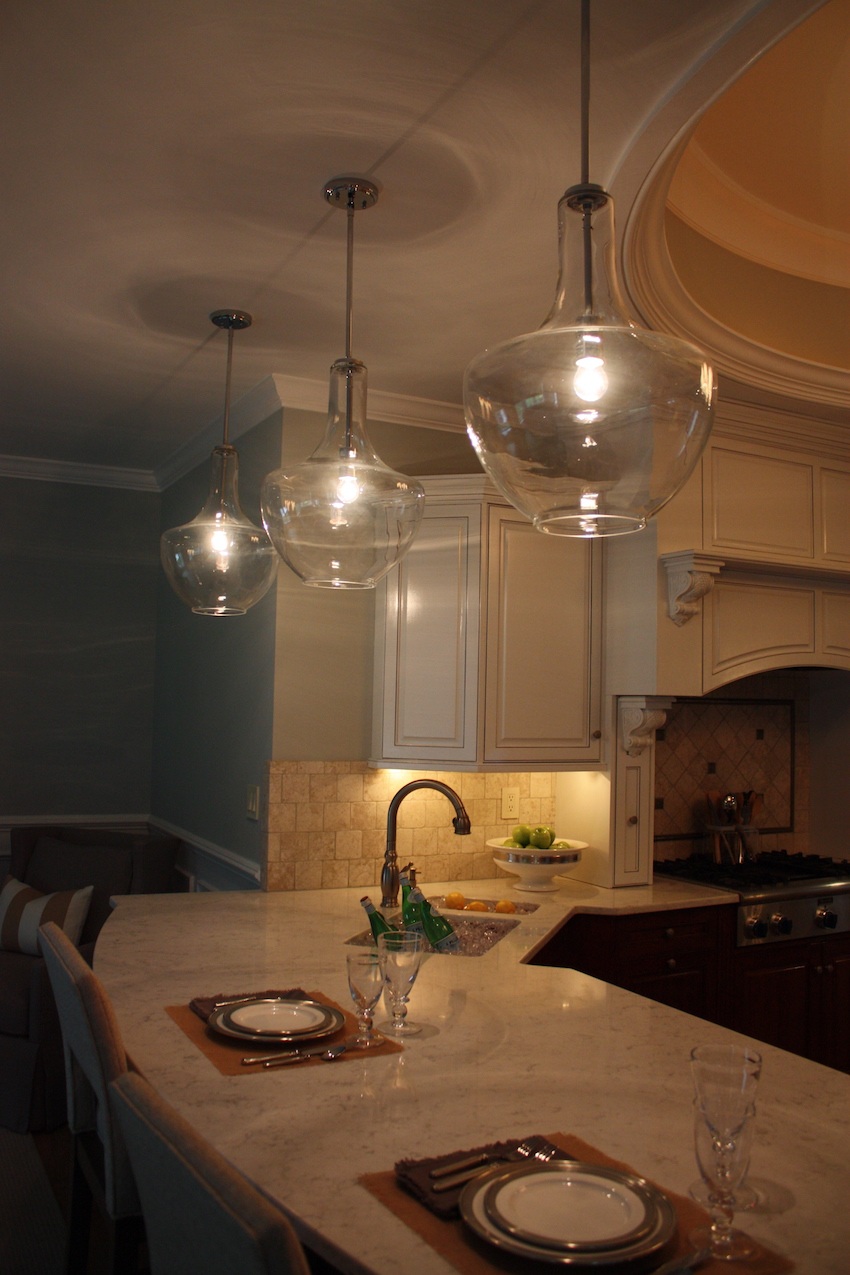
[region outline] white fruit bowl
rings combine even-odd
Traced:
[[[571,869],[581,858],[581,852],[589,843],[565,838],[557,838],[566,842],[566,847],[552,848],[544,850],[531,847],[515,848],[507,847],[499,840],[488,840],[486,845],[494,851],[493,859],[497,866],[517,876],[519,880],[513,883],[515,890],[551,893],[559,888],[554,878]]]

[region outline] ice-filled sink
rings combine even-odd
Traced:
[[[538,904],[516,904],[516,913],[512,915],[500,915],[492,911],[495,900],[475,899],[487,905],[487,909],[473,912],[457,911],[445,908],[444,896],[430,896],[428,901],[433,903],[445,913],[459,937],[461,947],[453,952],[437,954],[455,956],[482,956],[519,924],[520,915],[535,911]],[[367,928],[346,941],[349,945],[370,946],[374,943],[371,930]],[[400,924],[400,912],[386,913],[386,919],[393,924]],[[434,951],[426,941],[425,951]]]

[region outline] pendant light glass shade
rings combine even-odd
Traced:
[[[468,434],[484,469],[505,497],[543,532],[580,537],[598,537],[637,531],[677,493],[696,465],[710,434],[716,393],[714,372],[698,349],[684,340],[640,327],[629,320],[617,278],[613,201],[606,191],[588,181],[589,0],[582,0],[582,182],[566,191],[559,205],[560,272],[555,302],[541,328],[480,353],[468,366],[464,380],[464,405]]]
[[[387,467],[376,453],[367,433],[367,371],[365,365],[351,356],[351,335],[353,247],[353,218],[355,211],[373,206],[377,199],[376,185],[363,178],[334,178],[325,185],[325,198],[348,213],[346,355],[331,366],[327,431],[320,445],[307,460],[290,468],[281,468],[266,476],[260,497],[264,525],[279,555],[304,583],[317,588],[370,589],[400,561],[413,541],[424,507],[424,490],[418,482]]]
[[[197,614],[215,616],[243,615],[267,593],[276,575],[278,560],[267,534],[250,521],[242,511],[238,495],[238,453],[227,441],[233,328],[250,325],[250,316],[233,311],[216,313],[210,317],[218,327],[228,327],[228,363],[225,402],[224,442],[212,450],[209,496],[201,511],[191,522],[165,531],[160,540],[160,557],[165,574],[178,597]]]
[[[288,566],[308,585],[329,588],[371,588],[403,557],[416,534],[424,504],[424,491],[419,483],[387,467],[377,455],[366,433],[367,369],[361,362],[344,357],[333,364],[330,373],[328,426],[321,444],[306,461],[288,470],[281,468],[265,477],[261,500],[264,523],[274,545]]]

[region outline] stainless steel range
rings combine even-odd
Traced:
[[[775,851],[760,854],[753,860],[738,864],[718,863],[705,855],[693,855],[686,859],[654,862],[654,873],[707,885],[738,895],[737,942],[739,947],[789,940],[828,936],[850,930],[850,864],[816,856]]]

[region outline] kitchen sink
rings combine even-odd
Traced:
[[[453,952],[436,954],[459,957],[484,955],[519,924],[517,917],[483,912],[472,913],[450,912],[447,916],[459,937],[460,947]],[[349,945],[370,946],[374,943],[371,931],[367,928],[346,941]],[[536,910],[537,904],[517,904],[518,915]],[[386,919],[393,924],[400,923],[401,911],[386,914]],[[434,902],[440,905],[441,900],[434,898]],[[432,950],[426,941],[426,950]]]

